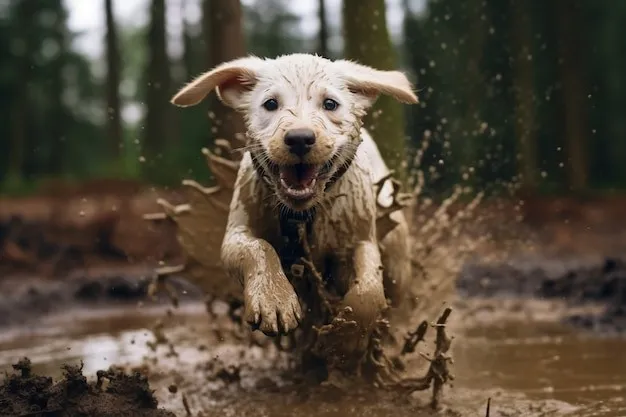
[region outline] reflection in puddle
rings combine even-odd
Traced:
[[[476,387],[494,388],[523,393],[531,398],[560,400],[576,405],[583,405],[611,400],[622,403],[622,413],[626,412],[626,403],[623,397],[626,393],[626,358],[623,353],[626,349],[626,339],[617,337],[595,337],[575,332],[569,332],[559,325],[540,325],[529,323],[504,323],[499,325],[470,329],[462,345],[457,345],[455,355],[460,383]]]

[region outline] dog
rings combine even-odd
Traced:
[[[268,335],[286,334],[297,328],[303,316],[298,296],[284,269],[285,259],[281,259],[280,250],[288,220],[308,222],[311,258],[315,266],[330,272],[335,288],[360,330],[360,336],[366,336],[387,304],[388,297],[394,305],[401,303],[410,279],[410,263],[408,225],[401,210],[391,214],[398,225],[379,242],[376,228],[377,204],[391,204],[391,183],[385,183],[383,192],[376,194],[375,184],[390,173],[373,139],[363,127],[363,118],[380,94],[386,94],[405,104],[416,104],[418,100],[411,83],[403,72],[378,70],[349,60],[330,60],[316,55],[292,54],[270,59],[249,56],[222,63],[184,86],[172,99],[173,104],[183,107],[196,105],[214,90],[222,103],[240,112],[245,119],[247,143],[237,176],[221,251],[221,261],[229,276],[240,281],[243,287],[244,318],[253,327]],[[353,344],[345,343],[346,350],[363,350],[366,337],[361,337]]]

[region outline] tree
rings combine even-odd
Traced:
[[[325,57],[329,56],[328,44],[328,40],[329,36],[327,15],[326,8],[326,0],[318,0],[318,17],[320,26],[318,34],[318,47],[317,51],[318,55]]]
[[[383,70],[396,70],[396,56],[387,27],[385,4],[384,0],[344,0],[343,5],[344,53],[346,58]],[[386,96],[381,96],[374,105],[365,120],[365,127],[369,129],[376,140],[383,157],[391,169],[395,170],[397,177],[402,181],[406,179],[405,158],[405,119],[403,106],[390,97]]]
[[[252,6],[243,7],[247,50],[255,55],[272,58],[282,55],[297,52],[315,51],[318,46],[314,44],[309,48],[307,41],[302,35],[300,27],[301,18],[289,10],[289,2],[285,0],[265,0],[257,2]]]
[[[537,187],[537,148],[536,144],[537,138],[535,127],[534,74],[532,39],[533,30],[531,16],[528,9],[528,3],[511,0],[512,14],[512,23],[511,27],[513,43],[513,87],[515,98],[515,129],[519,166],[518,172],[521,176],[521,187],[523,192],[535,192]]]
[[[558,0],[553,3],[556,7],[560,65],[563,88],[563,101],[565,117],[565,132],[567,148],[567,177],[570,190],[577,192],[584,190],[588,184],[589,167],[587,138],[589,133],[585,97],[587,96],[584,69],[584,60],[579,59],[579,50],[586,50],[582,44],[581,29],[583,22],[580,13],[580,1]]]
[[[165,0],[152,0],[150,7],[150,20],[147,37],[149,53],[146,71],[147,80],[146,87],[146,101],[147,109],[144,128],[144,151],[147,165],[154,174],[163,170],[152,169],[161,162],[165,148],[173,140],[172,107],[170,103],[171,95],[171,82],[170,61],[167,53],[166,36],[166,11]]]
[[[207,55],[209,62],[209,67],[244,56],[245,52],[245,45],[242,24],[242,12],[240,0],[204,0],[203,7],[203,18],[206,42],[208,49]],[[215,95],[211,95],[209,99],[210,111],[210,117],[212,121],[212,132],[215,138],[221,138],[233,141],[239,145],[245,143],[244,135],[245,129],[243,118],[233,110],[219,102]]]
[[[74,34],[67,27],[67,11],[62,0],[52,0],[44,2],[33,2],[26,0],[17,0],[0,4],[0,105],[7,112],[0,112],[0,146],[7,151],[0,157],[0,181],[4,187],[3,191],[19,192],[41,178],[65,176],[84,176],[94,173],[99,165],[101,136],[94,116],[101,108],[98,89],[86,58],[70,48]]]
[[[33,68],[32,55],[25,52],[35,48],[37,41],[32,17],[36,10],[34,3],[19,2],[13,5],[13,9],[9,11],[15,21],[19,21],[22,25],[16,25],[16,30],[13,34],[17,43],[21,47],[16,54],[14,49],[14,56],[6,58],[15,60],[17,70],[13,75],[13,79],[5,80],[6,84],[14,80],[12,91],[7,91],[13,98],[13,103],[7,107],[11,110],[10,115],[10,141],[8,149],[12,156],[8,162],[7,178],[18,187],[26,173],[26,152],[28,144],[28,134],[27,123],[29,110],[31,106],[31,100],[28,86],[33,77]]]
[[[118,47],[118,38],[116,24],[113,12],[113,0],[105,0],[106,30],[106,50],[107,72],[106,82],[107,112],[107,140],[110,145],[110,157],[113,159],[119,157],[120,149],[123,145],[121,114],[121,104],[119,91],[120,79],[120,57]]]

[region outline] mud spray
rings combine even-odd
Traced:
[[[426,180],[420,166],[430,138],[426,133],[421,148],[415,154],[410,184],[411,193],[401,194],[399,183],[390,177],[383,180],[391,180],[394,185],[394,202],[388,207],[379,206],[377,222],[379,237],[391,231],[395,225],[389,214],[399,210],[407,210],[411,226],[415,299],[411,306],[392,317],[381,317],[371,337],[367,354],[363,357],[320,362],[316,352],[342,340],[328,341],[322,346],[318,342],[329,334],[336,334],[338,329],[348,331],[355,323],[349,319],[349,311],[337,311],[338,299],[324,289],[322,277],[311,261],[305,231],[301,228],[299,235],[304,257],[287,272],[308,312],[299,329],[291,335],[271,338],[251,332],[242,319],[242,301],[240,284],[228,279],[220,267],[220,249],[241,154],[233,150],[227,140],[216,140],[214,150],[202,149],[215,181],[214,186],[206,187],[192,180],[182,181],[187,203],[176,206],[163,199],[157,200],[163,212],[145,215],[146,220],[171,222],[175,225],[179,242],[186,256],[185,263],[167,266],[163,261],[155,274],[151,292],[168,291],[175,308],[178,304],[178,296],[167,281],[171,275],[183,276],[201,288],[206,295],[207,312],[216,320],[214,304],[225,302],[228,306],[226,315],[232,324],[229,330],[220,329],[222,341],[225,331],[231,332],[242,345],[259,346],[265,349],[264,362],[276,361],[270,367],[282,371],[287,380],[327,385],[342,389],[362,382],[381,390],[400,392],[407,396],[417,391],[431,390],[428,403],[432,408],[439,409],[444,386],[452,380],[450,349],[452,338],[446,334],[446,323],[452,312],[444,303],[453,290],[456,277],[466,255],[474,250],[480,239],[466,237],[462,232],[468,220],[476,221],[474,213],[483,195],[479,193],[452,214],[451,207],[472,194],[471,188],[457,187],[450,197],[437,206],[431,200],[421,197]],[[176,337],[164,335],[162,321],[156,325],[154,350],[163,344],[171,355],[176,355]],[[222,367],[213,363],[211,377],[240,382],[241,369]],[[334,371],[347,361],[355,362],[352,374]],[[434,346],[429,352],[418,351],[430,336]],[[194,385],[183,377],[178,379],[178,385]],[[184,397],[186,412],[191,413],[188,397]],[[189,387],[198,394],[203,391]],[[202,344],[202,335],[197,336]]]

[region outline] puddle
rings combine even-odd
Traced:
[[[473,326],[457,336],[458,343],[453,344],[455,384],[446,394],[448,406],[462,415],[484,416],[486,398],[492,397],[491,416],[541,416],[545,415],[618,417],[626,415],[626,338],[590,336],[553,324],[533,324],[522,321],[503,321]],[[0,372],[10,369],[10,365],[25,355],[32,359],[34,371],[58,377],[61,363],[83,361],[85,374],[92,377],[97,370],[116,364],[138,365],[154,354],[146,343],[154,339],[150,329],[162,312],[143,310],[80,312],[47,319],[34,328],[0,334]],[[308,400],[296,399],[271,391],[254,391],[227,399],[223,393],[213,398],[198,386],[195,395],[204,399],[193,400],[194,389],[187,385],[192,409],[204,408],[205,415],[239,415],[247,411],[257,415],[280,416],[285,415],[348,416],[366,415],[379,416],[416,416],[409,400],[399,401],[395,397],[363,395],[358,406],[354,399],[341,400],[323,391],[308,393]],[[240,361],[263,362],[263,351],[222,339],[216,332],[219,323],[210,321],[201,306],[186,306],[171,321],[168,328],[183,335],[175,346],[179,357],[167,358],[164,354],[159,356],[159,367],[162,379],[156,382],[157,394],[164,406],[180,407],[181,401],[165,391],[171,380],[162,375],[178,370],[178,374],[193,373],[198,364],[213,358],[237,357]],[[204,385],[208,382],[197,378],[192,384]],[[198,349],[198,345],[206,339],[206,348]]]

